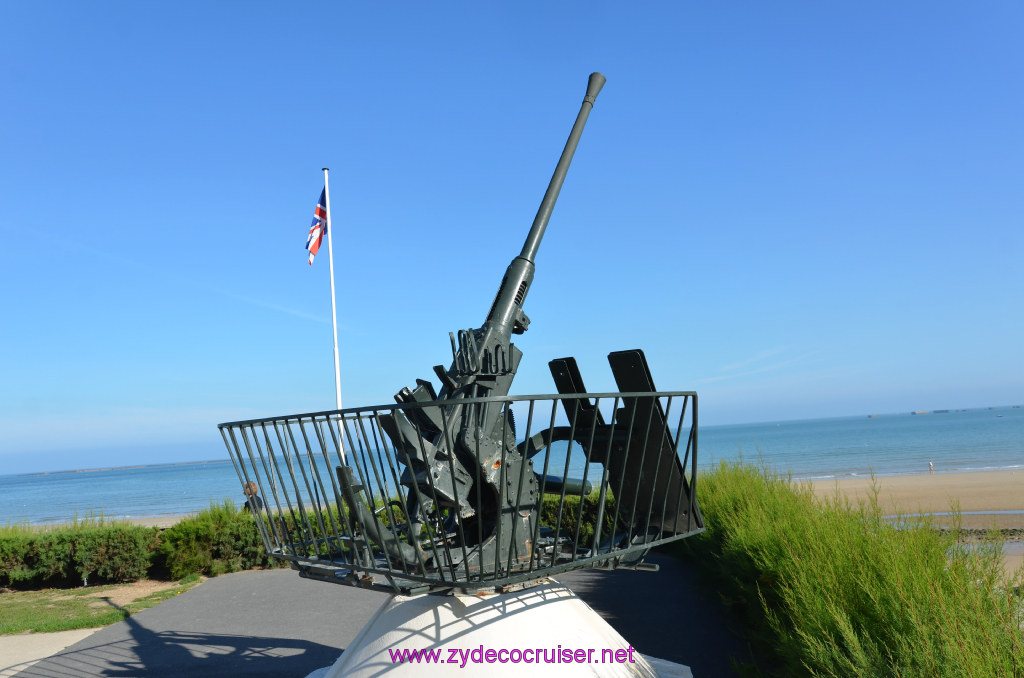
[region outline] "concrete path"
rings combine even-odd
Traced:
[[[49,633],[26,633],[0,636],[0,678],[10,678],[43,659],[53,655],[97,632],[99,628],[91,628]]]
[[[244,572],[218,577],[117,624],[92,632],[66,632],[84,634],[78,641],[71,637],[53,638],[52,654],[34,663],[8,664],[4,643],[16,638],[40,642],[62,634],[35,634],[5,637],[0,645],[0,666],[19,678],[123,677],[140,676],[191,678],[237,676],[274,676],[303,678],[315,670],[333,664],[369,618],[389,598],[386,594],[302,579],[292,570]],[[703,596],[690,571],[672,558],[656,556],[648,560],[662,565],[659,573],[623,571],[578,571],[557,577],[613,625],[641,653],[690,666],[696,678],[732,675],[730,658],[750,659],[742,645],[736,641],[714,601]]]

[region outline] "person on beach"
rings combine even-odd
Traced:
[[[244,488],[244,493],[247,498],[243,507],[246,510],[252,512],[262,510],[264,506],[264,502],[258,493],[259,489],[257,484],[251,480]]]
[[[929,463],[929,471],[930,473],[934,473],[934,465],[932,460],[930,460]]]

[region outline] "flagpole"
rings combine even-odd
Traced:
[[[336,398],[337,409],[342,410],[342,402],[340,382],[340,369],[338,341],[335,284],[333,254],[330,203],[328,181],[328,170],[325,166],[322,170],[324,174],[324,184],[326,219],[326,226],[328,241],[329,265],[331,288],[333,338],[333,347],[335,374]],[[343,464],[345,462],[345,452],[341,440],[341,428],[339,419],[339,449]]]

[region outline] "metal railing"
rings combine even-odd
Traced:
[[[591,567],[637,567],[650,548],[699,533],[704,525],[696,501],[697,461],[697,398],[694,392],[645,392],[481,398],[368,407],[220,424],[220,429],[246,495],[260,494],[256,519],[268,555],[290,562],[306,576],[409,593],[448,588],[509,590],[567,570]],[[402,426],[415,428],[416,437],[395,435]]]

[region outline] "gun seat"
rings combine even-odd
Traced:
[[[636,532],[656,531],[665,534],[684,534],[703,527],[703,522],[695,503],[691,501],[691,490],[661,403],[657,397],[623,397],[611,423],[607,423],[595,404],[589,400],[562,400],[563,408],[573,427],[573,438],[583,449],[589,461],[604,464],[611,477],[610,487],[616,499],[616,513]],[[632,393],[652,393],[656,391],[643,350],[636,349],[610,353],[608,359],[619,390]],[[574,357],[552,360],[548,365],[560,395],[587,393]],[[694,506],[693,516],[688,514],[690,505]]]

